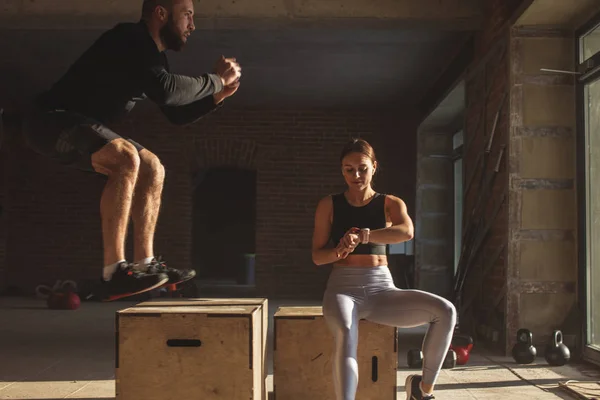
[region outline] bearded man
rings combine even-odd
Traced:
[[[141,21],[135,23],[120,23],[100,36],[50,89],[38,95],[25,114],[23,134],[26,142],[31,149],[61,164],[104,176],[107,180],[100,199],[103,247],[102,284],[102,300],[110,301],[148,291],[169,284],[176,284],[193,278],[196,271],[168,267],[165,261],[155,255],[153,243],[165,175],[164,167],[158,157],[139,143],[114,131],[109,127],[129,112],[139,100],[149,99],[157,105],[171,123],[178,125],[190,124],[222,106],[223,100],[238,91],[241,68],[234,58],[221,57],[216,63],[214,72],[191,76],[178,75],[170,71],[165,50],[182,51],[194,29],[194,6],[192,0],[143,0]],[[125,240],[130,217],[134,227],[134,256],[130,263],[125,257]]]

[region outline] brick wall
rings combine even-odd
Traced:
[[[529,0],[482,0],[483,7],[484,21],[483,28],[476,37],[476,48],[477,58],[475,64],[481,57],[485,57],[492,44],[499,40],[505,40],[501,38],[505,36],[509,21],[520,6]]]
[[[461,320],[472,329],[477,328],[471,324],[489,324],[499,329],[503,323],[503,302],[496,300],[503,289],[505,278],[508,202],[506,165],[508,137],[508,119],[509,111],[507,94],[508,86],[508,72],[506,46],[500,45],[494,49],[490,57],[466,83],[467,113],[464,150],[464,215],[463,230],[472,258],[467,262],[468,272],[465,282]]]
[[[6,198],[5,191],[6,187],[5,182],[5,176],[6,172],[4,160],[6,157],[6,152],[0,149],[0,293],[6,286],[6,265],[5,261],[6,253],[6,243],[7,221],[5,203]]]
[[[477,336],[481,340],[489,341],[490,345],[504,351],[506,302],[506,275],[508,247],[508,206],[510,197],[507,171],[510,121],[509,90],[510,84],[509,53],[509,21],[522,1],[489,0],[485,4],[486,21],[483,29],[476,37],[476,55],[466,74],[466,111],[464,149],[464,191],[463,241],[469,243],[469,250],[472,255],[468,262],[468,270],[462,295],[461,318],[461,328]]]
[[[372,143],[382,164],[376,180],[376,189],[403,197],[412,216],[414,211],[415,173],[415,123],[399,118],[397,113],[344,112],[338,111],[287,111],[235,110],[224,108],[191,127],[181,128],[169,126],[161,115],[151,116],[148,110],[139,110],[117,129],[127,132],[151,149],[164,161],[167,175],[162,208],[156,240],[156,250],[175,266],[190,267],[192,251],[192,175],[203,167],[237,164],[255,169],[257,178],[256,279],[258,295],[320,298],[329,269],[316,267],[311,263],[310,248],[315,204],[323,195],[344,189],[338,158],[342,146],[349,137],[362,136]],[[102,259],[98,201],[105,180],[101,177],[61,168],[22,149],[15,149],[5,160],[13,171],[8,178],[8,227],[11,233],[8,239],[8,282],[29,291],[37,284],[60,279],[96,278]]]

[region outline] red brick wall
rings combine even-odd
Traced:
[[[470,272],[466,280],[462,301],[474,300],[468,310],[463,310],[461,316],[462,327],[474,334],[483,325],[490,326],[503,334],[505,303],[502,295],[506,282],[506,263],[508,248],[508,204],[509,200],[507,166],[508,158],[510,110],[509,103],[509,65],[510,51],[508,31],[508,22],[522,0],[491,0],[486,3],[485,11],[487,20],[484,30],[476,37],[476,56],[468,70],[466,85],[466,100],[467,104],[465,138],[464,169],[466,190],[464,202],[465,218],[463,222],[463,232],[473,224],[481,223],[477,236],[485,235],[479,251],[470,266]],[[489,142],[493,130],[494,135],[485,171],[482,167],[484,150]],[[490,191],[486,192],[484,180],[490,179],[497,164],[499,168]],[[471,215],[479,200],[482,212]],[[497,163],[503,147],[504,151],[500,164]],[[504,342],[501,336],[497,342],[500,346]],[[498,119],[494,130],[497,113]]]
[[[5,183],[5,179],[6,171],[4,162],[0,161],[0,292],[6,287],[6,265],[5,261],[6,253],[6,247],[7,217],[5,203],[6,198],[5,193],[6,186]],[[0,160],[4,160],[6,156],[6,152],[0,149]]]
[[[478,58],[485,56],[494,42],[505,39],[500,38],[506,35],[507,24],[518,8],[522,4],[530,0],[483,0],[484,20],[483,28],[476,38],[476,51]]]
[[[466,141],[464,160],[465,182],[468,190],[465,194],[465,231],[479,225],[475,232],[478,239],[485,237],[476,256],[470,266],[470,272],[465,284],[464,301],[476,299],[466,316],[473,316],[480,322],[492,314],[488,308],[505,283],[505,274],[506,246],[497,260],[492,258],[508,240],[507,224],[508,210],[507,174],[506,169],[508,154],[507,150],[509,113],[508,98],[503,98],[508,87],[508,70],[506,62],[506,53],[499,51],[475,78],[467,83],[467,102]],[[483,155],[494,131],[486,168],[483,168]],[[499,168],[492,183],[491,179],[498,164]],[[502,148],[505,149],[499,164],[498,163]],[[497,124],[494,130],[494,122],[499,111]],[[470,210],[477,210],[473,215]],[[503,195],[505,200],[500,204]],[[471,242],[474,249],[476,243]]]
[[[152,149],[164,162],[167,175],[155,249],[174,266],[189,267],[191,262],[192,226],[191,177],[201,164],[212,166],[240,164],[257,170],[256,278],[259,295],[290,297],[320,297],[329,269],[316,267],[311,263],[310,248],[314,210],[317,201],[326,194],[343,190],[338,157],[342,146],[349,137],[360,136],[370,141],[376,150],[382,167],[376,181],[376,190],[395,194],[405,199],[411,214],[414,209],[415,177],[415,124],[398,117],[398,113],[318,111],[269,112],[258,110],[235,110],[224,108],[191,127],[179,128],[168,125],[162,116],[142,117],[148,113],[139,110],[118,128]],[[60,279],[96,278],[102,263],[101,241],[98,203],[103,184],[103,178],[59,167],[24,150],[14,150],[5,162],[11,169],[8,184],[8,283],[30,291],[37,284]]]

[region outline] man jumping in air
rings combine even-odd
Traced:
[[[195,28],[193,20],[194,8],[192,0],[144,0],[141,20],[136,23],[121,23],[101,35],[92,45],[49,90],[37,96],[25,119],[25,140],[33,150],[65,165],[102,174],[108,178],[100,200],[104,252],[103,283],[103,300],[110,301],[148,291],[166,284],[176,284],[193,278],[196,271],[174,269],[155,257],[153,245],[155,229],[160,207],[165,171],[158,157],[138,143],[111,130],[108,126],[130,111],[137,101],[148,98],[156,103],[169,121],[177,125],[190,124],[223,105],[224,99],[234,94],[238,88],[241,69],[236,60],[222,57],[217,61],[214,73],[207,73],[197,76],[186,76],[170,73],[165,50],[181,51]],[[129,263],[125,258],[125,239],[130,216],[134,226],[134,261]]]

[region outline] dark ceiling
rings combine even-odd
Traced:
[[[360,30],[291,29],[276,31],[199,31],[195,33],[184,53],[170,55],[173,68],[188,73],[198,72],[198,66],[210,67],[219,55],[235,56],[243,67],[242,85],[235,97],[235,104],[255,106],[360,108],[365,107],[395,107],[400,104],[414,104],[447,64],[449,55],[456,51],[457,46],[466,37],[464,32],[430,32],[414,30]]]
[[[183,53],[168,53],[172,70],[179,73],[196,74],[212,69],[214,62],[221,54],[236,57],[243,67],[242,85],[230,104],[241,107],[298,108],[397,108],[403,105],[414,105],[448,64],[448,60],[468,33],[463,31],[437,31],[402,28],[370,29],[354,29],[346,28],[326,29],[314,28],[287,28],[275,30],[197,30],[191,38]],[[0,32],[0,51],[5,59],[0,64],[3,92],[2,97],[11,97],[34,92],[48,85],[62,74],[73,60],[99,35],[101,31],[43,30],[12,30]]]

